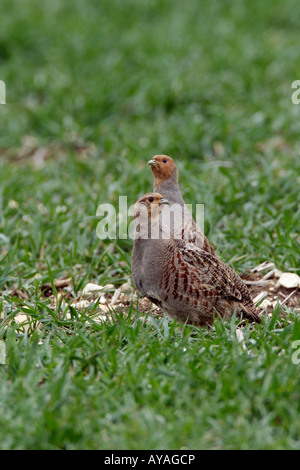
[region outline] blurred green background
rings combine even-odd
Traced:
[[[300,106],[292,103],[292,82],[300,78],[299,28],[300,12],[297,0],[232,1],[190,0],[185,2],[133,0],[50,0],[1,0],[0,59],[0,79],[6,83],[6,105],[0,105],[0,310],[4,308],[12,290],[19,288],[28,296],[27,305],[39,316],[42,309],[41,286],[55,278],[71,276],[76,294],[86,282],[121,284],[130,278],[131,240],[100,242],[96,235],[98,204],[109,202],[118,206],[118,195],[128,195],[128,206],[152,187],[152,175],[145,163],[156,153],[172,155],[179,167],[181,188],[186,202],[205,203],[205,231],[221,258],[241,273],[267,259],[284,271],[299,270],[300,162],[299,156]],[[72,434],[72,420],[79,405],[75,399],[56,426],[52,419],[61,393],[76,397],[78,384],[86,394],[84,374],[95,379],[88,393],[99,383],[97,351],[98,335],[104,334],[108,354],[112,354],[107,332],[96,329],[96,337],[82,336],[82,345],[64,334],[56,317],[53,324],[46,323],[45,337],[55,352],[42,363],[33,336],[33,347],[26,335],[9,333],[7,339],[12,363],[3,376],[2,396],[6,397],[6,405],[23,397],[21,383],[45,383],[36,398],[33,392],[26,402],[30,414],[43,405],[46,391],[54,396],[36,428],[31,428],[24,442],[24,432],[28,418],[17,406],[11,408],[2,427],[10,429],[3,442],[3,447],[98,447],[100,441],[82,431]],[[267,446],[298,447],[295,419],[298,415],[295,378],[290,359],[278,357],[278,377],[264,384],[268,393],[271,386],[274,397],[283,377],[290,377],[284,404],[295,404],[289,418],[271,414],[260,404],[259,413],[249,405],[235,435],[228,414],[209,414],[209,406],[203,411],[195,394],[185,390],[192,406],[199,407],[199,420],[210,424],[222,416],[224,426],[215,424],[213,435],[192,422],[192,409],[185,422],[184,403],[177,402],[176,388],[190,383],[184,375],[185,363],[180,368],[182,381],[166,386],[164,403],[157,399],[157,413],[162,413],[169,424],[168,433],[149,440],[149,434],[138,424],[140,415],[132,413],[131,402],[139,396],[132,377],[121,375],[126,397],[125,413],[132,429],[128,435],[119,423],[118,413],[102,423],[106,432],[120,429],[120,438],[104,439],[101,445],[114,447],[155,446],[246,447],[261,446],[257,431],[263,428]],[[245,398],[243,387],[254,381],[252,393],[260,387],[266,366],[272,362],[267,353],[268,361],[255,363],[259,369],[249,373],[234,394],[238,398],[231,412],[240,414]],[[218,375],[219,356],[210,352],[212,363],[201,378],[202,399],[221,401],[225,396],[203,385],[209,373]],[[90,355],[75,386],[70,377],[64,381],[78,346]],[[114,345],[115,358],[108,356],[117,378],[116,365],[126,350],[125,338],[131,334],[127,329]],[[116,398],[120,392],[111,376],[105,402],[106,413],[111,413],[116,401],[111,404],[108,397]],[[88,420],[98,430],[86,403],[77,419]],[[43,365],[42,377],[33,367],[28,371],[28,357]],[[146,400],[153,417],[148,429],[157,429],[155,406]],[[285,334],[272,352],[277,361],[278,347],[288,350]],[[184,414],[175,413],[167,398],[174,390],[174,403]],[[153,349],[156,359],[163,356],[164,347],[154,335],[160,345]],[[5,382],[12,379],[21,381],[15,388],[5,388]],[[182,424],[183,435],[172,430],[176,420]],[[134,364],[135,341],[140,346],[139,330],[130,352]],[[20,305],[20,299],[12,296],[10,303],[12,310]],[[291,427],[290,435],[280,434],[280,423],[284,423],[284,429]],[[249,415],[259,419],[251,428],[247,428]],[[228,366],[233,357],[221,354]],[[94,405],[101,415],[101,405],[95,398]],[[298,339],[300,329],[295,327],[294,339]],[[62,363],[61,376],[54,373]],[[193,371],[197,384],[198,365]],[[151,380],[156,375],[149,366]],[[42,355],[50,353],[44,345]],[[150,419],[148,411],[141,418]],[[7,338],[3,328],[0,337]],[[237,378],[242,373],[237,365]]]

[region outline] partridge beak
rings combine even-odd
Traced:
[[[160,205],[164,204],[168,204],[169,206],[169,201],[166,199],[162,198],[159,203]]]
[[[147,164],[148,165],[152,166],[153,165],[158,165],[158,163],[153,159],[152,159],[148,161]]]

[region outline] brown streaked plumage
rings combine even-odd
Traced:
[[[217,257],[183,240],[164,237],[165,230],[161,222],[162,204],[167,201],[159,194],[149,193],[138,200],[135,206],[135,224],[141,228],[135,236],[132,254],[132,278],[136,289],[171,316],[177,318],[181,321],[202,326],[212,324],[214,319],[217,314],[224,318],[231,316],[234,311],[239,315],[256,322],[261,323],[260,318],[252,301],[247,287],[233,269],[228,266]],[[150,235],[159,232],[161,236],[152,240]],[[142,232],[150,234],[148,238],[138,236]]]
[[[156,155],[147,163],[151,166],[151,170],[154,177],[154,192],[158,192],[169,201],[170,207],[174,207],[177,205],[176,213],[181,216],[182,223],[177,224],[173,229],[173,234],[175,239],[183,239],[212,254],[215,255],[215,251],[207,238],[196,224],[182,197],[178,183],[178,170],[172,158],[166,155]]]

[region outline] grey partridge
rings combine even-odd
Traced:
[[[223,318],[230,317],[235,310],[238,315],[258,323],[262,322],[252,301],[247,287],[236,273],[216,256],[184,240],[164,236],[168,231],[168,227],[164,227],[161,221],[162,206],[168,202],[160,193],[150,193],[141,197],[135,205],[134,216],[135,229],[132,256],[132,278],[135,288],[152,302],[163,309],[168,315],[181,321],[202,326],[210,325],[218,314]]]
[[[196,224],[182,197],[178,182],[178,170],[172,158],[166,155],[155,155],[147,164],[151,166],[151,170],[154,177],[154,182],[153,191],[161,194],[168,200],[176,218],[172,228],[174,238],[179,239],[183,239],[212,254],[215,255],[215,251],[207,238]]]

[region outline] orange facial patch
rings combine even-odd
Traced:
[[[138,199],[137,203],[146,203],[147,205],[152,204],[159,204],[159,203],[163,197],[162,196],[161,194],[152,192],[144,195]]]
[[[168,156],[164,155],[155,155],[152,160],[153,160],[157,163],[152,165],[151,166],[151,170],[154,176],[155,180],[155,184],[157,188],[159,188],[161,184],[165,181],[170,178],[176,168],[176,166],[172,158]]]

